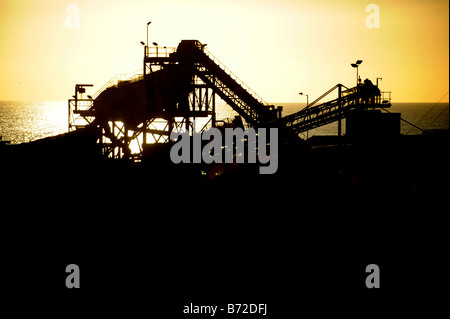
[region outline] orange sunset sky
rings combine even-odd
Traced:
[[[45,100],[65,100],[72,96],[75,83],[94,83],[93,93],[100,88],[113,76],[141,69],[143,49],[139,41],[146,41],[146,22],[152,21],[149,30],[149,41],[168,47],[177,46],[181,39],[195,39],[208,44],[208,49],[252,89],[268,102],[306,102],[304,97],[297,95],[301,91],[309,95],[311,101],[339,82],[351,88],[356,82],[356,70],[349,65],[359,59],[364,61],[358,69],[362,79],[369,78],[375,83],[377,77],[384,78],[380,83],[381,90],[392,91],[393,102],[438,102],[449,90],[449,2],[439,0],[373,0],[369,1],[351,0],[332,1],[328,0],[146,0],[49,0],[31,1],[0,0],[0,100],[34,101]],[[379,9],[379,28],[369,28],[366,21],[373,12],[365,12],[368,4],[376,4]],[[74,11],[68,9],[76,7],[78,19],[73,20]],[[442,101],[448,102],[448,94]]]

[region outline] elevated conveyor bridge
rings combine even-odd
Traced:
[[[341,84],[336,85],[324,94],[300,111],[273,121],[268,124],[275,126],[288,129],[292,132],[298,134],[343,119],[352,111],[380,108],[385,108],[390,107],[390,92],[382,92],[375,86],[369,82],[365,84],[360,84],[350,89]],[[336,90],[338,91],[338,98],[316,105],[316,103]]]

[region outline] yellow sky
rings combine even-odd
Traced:
[[[393,102],[437,102],[449,89],[449,28],[448,1],[436,0],[372,0],[368,1],[354,0],[333,1],[329,0],[142,0],[0,0],[0,100],[64,100],[72,96],[75,83],[94,83],[93,93],[115,75],[141,69],[143,49],[139,42],[146,39],[146,21],[153,21],[149,29],[151,42],[156,41],[162,46],[175,46],[183,39],[196,39],[208,44],[209,50],[250,87],[268,102],[305,102],[305,98],[298,95],[301,90],[309,95],[311,101],[339,82],[349,87],[355,85],[356,71],[349,65],[359,59],[364,60],[359,69],[361,79],[382,77],[381,90],[392,91]],[[380,28],[368,28],[366,6],[375,3],[380,9]],[[75,4],[79,11],[79,28],[66,28],[74,11],[66,12],[69,4]]]

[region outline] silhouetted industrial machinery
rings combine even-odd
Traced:
[[[266,126],[277,127],[296,134],[339,120],[339,136],[341,132],[340,120],[352,114],[353,118],[363,119],[367,122],[380,120],[380,112],[373,109],[385,108],[390,106],[390,94],[383,93],[368,80],[350,89],[341,84],[337,85],[299,112],[285,117],[281,117],[282,107],[276,107],[267,103],[241,81],[207,50],[205,45],[196,40],[182,40],[177,48],[144,47],[143,73],[124,77],[115,77],[93,96],[85,96],[87,84],[76,84],[74,97],[69,100],[69,131],[89,127],[96,137],[104,155],[110,158],[138,159],[144,148],[149,144],[167,142],[172,132],[195,132],[195,118],[207,118],[206,124],[199,131],[216,126],[216,95],[228,104],[245,122],[246,126],[257,127]],[[355,125],[361,121],[349,121],[347,132],[361,131],[366,125]],[[338,97],[330,101],[316,105],[321,99],[337,89]],[[132,153],[132,143],[138,152]]]

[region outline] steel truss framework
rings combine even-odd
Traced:
[[[92,87],[92,84],[77,84],[75,87],[75,94],[72,99],[68,99],[68,131],[70,132],[78,128],[83,127],[90,124],[94,121],[95,117],[95,113],[93,111],[93,100],[89,95],[87,99],[82,95],[86,93],[86,87]]]
[[[216,101],[215,94],[211,86],[207,85],[200,77],[194,75],[191,84],[191,92],[187,95],[188,111],[183,117],[176,114],[170,117],[162,118],[152,117],[142,119],[142,123],[131,127],[120,121],[110,121],[100,124],[95,121],[95,102],[92,98],[86,99],[80,95],[80,88],[91,85],[77,84],[75,97],[69,100],[69,132],[92,124],[97,127],[97,141],[101,146],[103,156],[113,159],[122,159],[139,161],[143,150],[148,144],[168,142],[172,132],[193,134],[194,130],[199,133],[216,125],[215,107]],[[160,54],[156,57],[151,55],[144,57],[144,77],[163,68],[168,65],[174,63],[168,56]],[[207,118],[202,121],[201,127],[196,127],[196,118]],[[114,81],[110,81],[110,86],[115,85]],[[95,96],[99,95],[98,91]]]
[[[164,143],[169,141],[172,132],[186,132],[191,135],[195,132],[201,132],[216,125],[216,96],[218,96],[237,112],[249,126],[256,126],[281,117],[281,108],[275,109],[273,105],[269,105],[240,80],[216,58],[206,50],[204,45],[196,40],[183,40],[177,48],[144,47],[143,74],[139,75],[135,74],[128,79],[116,77],[107,83],[102,89],[87,100],[77,94],[85,93],[85,87],[90,85],[77,84],[74,99],[69,100],[69,131],[85,126],[95,127],[97,132],[97,142],[102,145],[103,154],[110,158],[118,158],[138,160],[146,146],[153,143]],[[162,91],[154,91],[167,97],[177,93],[175,102],[169,97],[167,102],[151,101],[155,109],[139,113],[138,117],[143,117],[128,122],[121,114],[105,116],[105,112],[110,112],[102,106],[115,102],[102,102],[96,106],[96,99],[102,91],[112,86],[119,88],[122,82],[131,83],[141,81],[145,81],[133,85],[141,90],[150,90],[147,97],[155,95],[145,84],[155,84],[155,90],[161,85]],[[178,83],[161,84],[158,81],[174,81]],[[126,113],[125,104],[120,112]],[[196,122],[197,118],[200,124],[197,128]],[[174,89],[174,93],[166,91]],[[140,105],[140,111],[144,108]],[[159,105],[166,103],[170,105]]]

